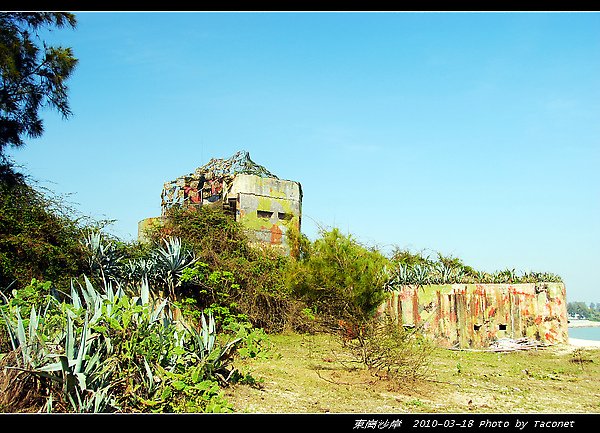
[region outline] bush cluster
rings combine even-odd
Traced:
[[[157,225],[147,234],[155,245],[167,236],[176,236],[193,251],[198,262],[184,274],[179,293],[180,298],[192,300],[198,308],[213,308],[222,307],[227,314],[242,315],[255,326],[262,328],[269,332],[279,332],[285,329],[296,329],[298,304],[292,299],[290,291],[286,284],[285,275],[290,259],[286,256],[268,247],[257,246],[250,242],[243,227],[219,208],[205,206],[197,210],[172,208],[163,219],[161,224]]]
[[[0,410],[8,412],[148,412],[216,412],[231,411],[231,407],[222,396],[221,388],[232,382],[249,382],[252,377],[233,368],[231,364],[239,349],[246,357],[262,352],[262,335],[245,327],[231,328],[218,334],[212,314],[202,315],[199,328],[181,319],[175,320],[168,299],[153,298],[149,286],[143,282],[136,293],[127,293],[120,288],[114,290],[110,283],[98,290],[87,278],[84,283],[73,288],[67,300],[47,295],[39,308],[40,296],[23,298],[18,292],[0,307],[1,315],[9,332],[12,351],[1,360],[0,383]]]
[[[33,278],[40,280],[50,280],[57,284],[68,285],[70,278],[79,276],[84,268],[84,253],[79,242],[81,231],[80,226],[66,205],[29,185],[22,176],[11,173],[0,173],[0,289],[12,285],[21,288],[27,286]]]
[[[463,263],[461,259],[451,256],[447,256],[437,253],[435,259],[420,253],[413,253],[405,249],[396,248],[391,259],[392,264],[390,277],[386,283],[386,289],[391,290],[399,290],[404,286],[422,286],[430,284],[476,284],[499,283],[510,284],[525,283],[562,282],[561,277],[555,274],[544,272],[523,272],[519,273],[514,269],[507,269],[491,272],[479,271]]]
[[[386,269],[390,261],[379,251],[362,245],[350,235],[345,235],[336,228],[329,230],[322,230],[320,237],[313,242],[304,242],[302,246],[302,254],[290,264],[286,276],[287,282],[293,294],[304,302],[313,311],[317,312],[326,324],[335,326],[340,320],[362,322],[372,317],[376,309],[385,299],[384,285],[388,278]]]

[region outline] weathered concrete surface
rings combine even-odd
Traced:
[[[251,241],[272,246],[289,255],[288,229],[295,226],[300,231],[302,194],[300,182],[280,179],[262,166],[253,162],[248,152],[240,151],[228,159],[211,159],[208,163],[189,174],[165,183],[161,195],[162,217],[172,206],[198,209],[203,206],[221,206],[224,211],[245,227]],[[138,222],[138,238],[141,242],[146,239],[144,231],[159,218],[149,218]]]
[[[392,292],[387,301],[379,307],[378,314],[386,313],[396,318],[405,326],[421,326],[425,333],[435,338],[443,347],[482,348],[501,338],[516,338],[529,337],[548,344],[568,343],[568,324],[565,286],[561,283],[527,283],[525,284],[465,284],[427,285],[422,287],[406,286],[401,290]]]
[[[162,217],[151,217],[142,220],[138,222],[138,242],[148,242],[149,240],[147,234],[148,230],[149,230],[161,223]]]
[[[230,190],[227,192],[229,196],[234,196],[238,193],[253,194],[253,195],[283,198],[287,200],[299,203],[302,199],[302,192],[299,182],[276,178],[262,177],[251,174],[237,174],[234,179]]]
[[[294,181],[260,177],[255,175],[239,174],[233,180],[231,188],[227,193],[227,200],[236,199],[236,218],[247,230],[250,238],[254,241],[280,248],[284,253],[289,254],[290,247],[288,243],[287,231],[294,225],[300,231],[302,190],[299,183]]]

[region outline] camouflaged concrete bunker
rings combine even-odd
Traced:
[[[286,231],[293,225],[300,231],[301,217],[302,193],[300,182],[280,179],[262,166],[252,161],[248,152],[241,150],[228,159],[211,159],[208,163],[189,174],[165,183],[161,195],[161,211],[163,217],[169,208],[176,206],[194,208],[210,205],[223,207],[224,211],[245,227],[251,240],[258,243],[271,245],[288,255],[290,250]],[[140,222],[138,226],[138,238],[143,241],[145,228],[154,223],[158,218],[149,218]]]
[[[568,326],[566,292],[564,283],[544,283],[498,284],[455,284],[414,286],[409,284],[392,291],[389,298],[379,309],[378,314],[384,313],[396,319],[405,327],[418,327],[444,347],[473,348],[485,348],[502,339],[513,339],[528,338],[547,344],[559,344],[568,342]]]

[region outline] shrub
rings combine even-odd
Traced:
[[[395,380],[412,380],[424,377],[428,372],[430,357],[435,345],[422,334],[418,328],[405,328],[395,319],[385,315],[368,321],[362,325],[354,338],[346,342],[346,346],[350,348],[355,357],[366,366],[377,374]]]
[[[160,244],[164,238],[171,236],[180,238],[196,252],[202,261],[215,268],[221,267],[222,262],[235,257],[246,257],[252,255],[247,238],[241,225],[227,215],[219,207],[203,206],[198,209],[190,209],[173,207],[168,210],[161,223],[149,230],[148,236],[154,244]]]
[[[321,317],[327,322],[334,324],[340,319],[355,321],[365,321],[370,317],[385,298],[384,284],[387,280],[386,266],[389,262],[379,251],[362,246],[351,235],[344,235],[335,227],[329,231],[323,231],[320,237],[311,244],[304,256],[291,264],[288,273],[288,282],[294,294],[304,301],[314,311],[318,311]]]
[[[44,309],[31,308],[30,316],[22,316],[22,305],[11,300],[0,310],[7,326],[13,350],[1,360],[4,368],[0,372],[0,407],[6,412],[37,411],[42,410],[64,412],[218,412],[232,410],[221,394],[221,388],[233,380],[249,380],[249,376],[231,367],[237,349],[244,349],[243,356],[260,353],[263,336],[248,328],[232,333],[218,335],[213,315],[202,315],[198,328],[172,318],[166,299],[152,299],[148,285],[140,286],[138,296],[128,296],[120,289],[114,290],[110,284],[98,291],[87,278],[84,284],[73,286],[68,303],[49,298]]]
[[[279,332],[286,328],[295,326],[294,302],[285,283],[285,275],[289,258],[269,247],[251,245],[242,226],[218,207],[204,206],[198,209],[171,208],[161,222],[147,234],[154,244],[169,236],[177,236],[193,251],[198,263],[196,268],[183,276],[182,284],[178,291],[179,301],[187,300],[188,305],[194,303],[200,308],[210,308],[222,316],[241,316],[258,328],[262,328],[270,332]]]
[[[53,281],[58,287],[68,287],[70,278],[80,276],[85,266],[82,248],[78,241],[82,230],[72,212],[64,203],[41,192],[28,184],[22,177],[14,176],[0,175],[0,287],[5,287],[14,282],[18,288],[26,287],[33,278]]]

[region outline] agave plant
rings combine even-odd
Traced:
[[[121,286],[117,283],[117,289],[115,290],[112,283],[104,280],[104,289],[102,293],[94,287],[88,277],[84,275],[84,284],[77,282],[79,289],[77,291],[74,284],[71,280],[71,304],[75,311],[84,308],[91,316],[90,323],[95,324],[103,313],[110,315],[113,309],[115,300],[124,296],[125,294]],[[72,318],[76,317],[78,313],[70,309],[66,309],[67,313]]]
[[[227,368],[232,359],[233,352],[238,344],[242,339],[238,337],[233,339],[221,347],[217,345],[215,321],[213,315],[209,312],[208,321],[203,313],[201,317],[201,330],[191,327],[186,328],[191,338],[189,346],[192,351],[204,365],[207,376],[215,376],[222,384],[226,384],[229,380],[234,370],[230,370]]]
[[[412,267],[412,273],[411,284],[418,286],[416,287],[421,287],[430,283],[431,282],[431,278],[429,266],[422,264],[417,264]]]
[[[403,286],[410,284],[410,274],[408,266],[404,263],[400,263],[397,267],[392,273],[392,275],[384,285],[385,290],[391,291],[400,289]]]
[[[20,314],[20,307],[16,306],[10,314],[5,313],[3,309],[0,309],[3,319],[7,329],[9,338],[13,351],[19,351],[21,356],[18,360],[18,367],[22,369],[34,369],[44,364],[47,354],[41,349],[44,347],[43,342],[38,333],[38,329],[40,325],[39,315],[34,308],[31,309],[28,327],[25,323]]]
[[[123,277],[128,288],[129,287],[133,287],[144,279],[149,281],[156,282],[158,269],[157,268],[157,262],[155,256],[151,256],[146,258],[129,259],[122,264],[122,269]]]
[[[183,322],[175,321],[167,308],[168,299],[152,299],[148,280],[144,278],[138,288],[138,293],[131,297],[123,292],[119,284],[105,283],[104,287],[98,288],[85,276],[83,282],[72,283],[70,295],[61,304],[53,300],[60,308],[52,310],[51,320],[46,320],[47,309],[32,309],[28,321],[21,317],[19,306],[9,305],[0,309],[8,330],[13,349],[19,356],[9,368],[44,379],[43,385],[50,396],[43,409],[49,412],[54,411],[55,401],[66,403],[72,412],[110,412],[124,405],[147,401],[153,404],[163,404],[169,393],[183,382],[173,383],[173,377],[183,378],[192,373],[195,384],[201,381],[227,383],[236,370],[230,368],[233,356],[243,338],[238,335],[225,344],[218,339],[215,320],[211,313],[202,316],[200,329]],[[124,383],[132,387],[135,397],[124,392]],[[23,381],[12,381],[16,386]],[[147,406],[137,407],[144,410]]]
[[[547,282],[554,282],[561,283],[563,282],[562,277],[556,274],[550,273],[543,273],[543,279],[540,281]]]
[[[507,283],[512,284],[518,281],[518,278],[515,269],[505,269],[507,270],[498,271],[492,275],[492,283]]]
[[[180,277],[184,269],[188,268],[195,263],[199,259],[194,256],[193,251],[189,250],[183,246],[180,239],[176,237],[169,237],[163,240],[164,244],[155,250],[154,257],[158,271],[158,276],[163,282],[167,289],[167,295],[170,297],[174,296],[176,287],[180,286]]]
[[[61,385],[64,398],[74,404],[73,409],[78,412],[86,412],[84,406],[88,404],[89,396],[98,385],[97,380],[102,377],[98,373],[102,366],[100,362],[99,351],[95,350],[93,356],[87,356],[92,350],[93,341],[90,339],[87,316],[81,334],[78,338],[71,317],[67,315],[66,325],[63,332],[55,333],[44,326],[44,314],[37,313],[35,308],[31,309],[28,326],[26,326],[20,314],[20,307],[16,306],[9,314],[2,313],[6,325],[13,350],[21,354],[16,366],[8,366],[7,369],[18,370],[48,379]],[[104,392],[104,400],[96,396],[94,401],[96,406],[105,408],[110,395]],[[106,382],[101,384],[107,386]]]
[[[102,367],[100,356],[102,352],[90,337],[89,322],[86,318],[81,334],[78,339],[71,317],[67,317],[67,323],[62,346],[65,352],[49,355],[58,359],[58,361],[39,368],[34,372],[61,383],[64,394],[78,412],[89,412],[89,400],[91,395],[95,406],[104,408],[111,396],[106,392],[98,392],[102,387],[108,388],[109,384],[104,381],[101,373]],[[100,395],[105,396],[103,400],[98,400]],[[94,353],[90,356],[93,349]]]
[[[90,331],[94,325],[101,326],[105,321],[122,322],[123,309],[114,308],[125,293],[119,288],[114,290],[111,283],[106,283],[103,291],[97,290],[85,275],[83,284],[71,284],[70,304],[62,304],[64,316],[64,326],[62,330],[52,330],[45,322],[47,308],[39,313],[32,307],[28,325],[21,316],[19,306],[0,310],[8,331],[9,338],[14,351],[20,353],[16,365],[7,368],[22,371],[44,378],[50,379],[61,386],[63,399],[71,404],[74,412],[104,411],[115,406],[114,397],[110,391],[110,372],[106,372],[105,359],[113,353],[110,337]],[[135,305],[149,305],[147,316],[149,324],[160,321],[164,303],[158,303],[157,308],[152,308],[147,282],[140,289],[140,296],[132,300]],[[49,399],[46,409],[51,412],[53,399]],[[75,326],[75,321],[81,321],[84,314],[83,327]],[[135,320],[139,318],[134,313],[130,319]],[[58,303],[53,297],[48,301]]]
[[[532,271],[530,272],[525,272],[520,278],[521,282],[529,283],[552,282],[562,282],[562,278],[556,274],[541,272],[536,272]]]
[[[457,268],[451,264],[443,262],[438,262],[434,268],[434,272],[436,272],[437,280],[438,284],[451,284],[456,282],[456,272]]]
[[[89,271],[93,274],[103,279],[114,280],[118,279],[120,268],[120,263],[123,257],[118,251],[114,243],[105,239],[99,230],[88,230],[80,242],[83,246],[87,254],[87,259]]]

